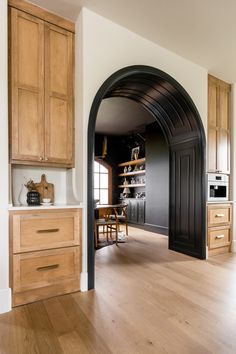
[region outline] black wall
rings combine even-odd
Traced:
[[[146,127],[146,203],[146,218],[145,223],[151,226],[154,226],[157,232],[167,235],[168,233],[169,203],[169,149],[164,135],[160,127],[156,121]]]
[[[120,194],[123,190],[116,187],[123,181],[118,176],[118,174],[123,172],[121,168],[119,168],[117,164],[131,160],[131,150],[136,146],[140,146],[140,152],[139,156],[140,158],[145,156],[145,141],[141,135],[135,135],[123,136],[107,136],[107,154],[102,160],[109,164],[112,168],[112,203],[115,204],[119,202]],[[103,143],[104,135],[100,134],[95,134],[95,157],[101,157],[102,155]]]

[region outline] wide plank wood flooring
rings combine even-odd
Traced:
[[[15,308],[9,313],[0,315],[0,354],[29,354],[38,353],[67,354],[106,353],[133,354],[159,353],[188,354],[236,354],[236,254],[218,255],[207,261],[199,260],[168,250],[167,245],[167,237],[129,227],[130,235],[126,243],[103,248],[96,252],[96,290],[85,293],[77,293],[58,297]]]

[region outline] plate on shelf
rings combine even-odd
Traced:
[[[53,204],[52,202],[48,203],[42,203],[44,202],[40,203],[42,206],[49,206]]]

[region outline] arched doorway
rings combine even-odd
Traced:
[[[94,136],[97,113],[102,99],[110,97],[125,97],[140,103],[157,119],[164,133],[169,146],[170,158],[169,211],[169,249],[186,254],[197,258],[204,259],[206,255],[205,224],[205,139],[204,130],[200,116],[191,98],[181,85],[169,75],[155,68],[147,66],[130,66],[117,71],[106,80],[95,96],[90,113],[88,131],[88,280],[89,289],[94,288],[94,248],[93,225],[93,168]]]

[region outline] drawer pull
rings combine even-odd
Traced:
[[[51,265],[40,267],[37,268],[37,271],[41,271],[55,269],[59,267],[59,264],[54,264],[52,265]]]
[[[59,231],[59,228],[54,228],[56,229],[49,229],[37,230],[37,233],[54,233]]]
[[[218,235],[214,238],[216,239],[220,239],[224,238],[224,235]]]
[[[225,214],[216,214],[215,216],[216,218],[220,218],[225,216]]]

